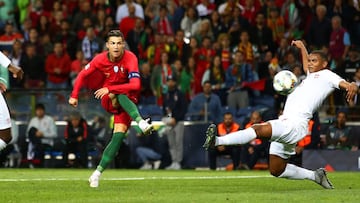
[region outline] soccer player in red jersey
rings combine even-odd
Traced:
[[[96,99],[101,99],[101,104],[103,108],[114,115],[114,127],[112,139],[105,149],[101,160],[97,168],[89,178],[90,187],[98,187],[100,176],[114,158],[119,149],[127,131],[129,129],[132,119],[138,123],[138,126],[145,135],[152,131],[152,125],[141,117],[135,104],[138,103],[140,92],[140,77],[137,57],[131,52],[125,49],[125,40],[123,35],[120,30],[112,30],[108,32],[106,46],[108,50],[95,56],[78,75],[75,81],[74,87],[69,100],[69,104],[75,107],[78,105],[78,95],[81,88],[86,85],[96,90],[94,94]]]

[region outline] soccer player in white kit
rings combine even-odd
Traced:
[[[269,153],[269,170],[272,175],[276,177],[291,179],[307,179],[315,182],[327,189],[333,189],[333,186],[327,177],[325,169],[321,168],[314,171],[303,168],[287,163],[289,157],[295,153],[295,149],[296,143],[302,139],[307,134],[308,122],[312,117],[313,113],[319,108],[328,95],[336,89],[341,89],[346,91],[346,97],[347,101],[351,101],[358,92],[358,86],[354,83],[349,83],[331,71],[327,69],[327,57],[322,51],[313,51],[309,55],[302,40],[294,40],[291,44],[300,49],[301,53],[304,72],[307,73],[306,79],[303,80],[288,97],[282,114],[278,119],[269,121],[261,124],[256,124],[249,128],[235,132],[219,137],[216,136],[216,125],[211,124],[206,131],[206,140],[204,144],[205,149],[220,145],[229,145],[244,144],[249,142],[256,138],[265,138],[271,141]]]
[[[12,138],[11,133],[11,122],[9,110],[5,100],[2,94],[1,94],[0,99],[0,151],[4,149],[9,142],[10,142]],[[0,53],[0,62],[1,68],[6,68],[12,73],[14,78],[21,80],[24,74],[23,70],[19,67],[12,64],[10,60],[1,52]],[[1,93],[6,92],[7,88],[5,84],[4,84],[0,81],[0,89]]]

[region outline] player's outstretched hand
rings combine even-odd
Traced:
[[[300,49],[305,47],[305,46],[302,40],[293,40],[291,43],[292,46],[295,46]]]
[[[77,107],[78,103],[78,99],[70,97],[68,102],[71,106],[76,107]]]
[[[105,95],[109,93],[109,89],[106,87],[102,87],[104,88],[101,88],[97,90],[96,90],[94,94],[96,99],[100,99]]]
[[[22,79],[24,74],[23,70],[19,67],[12,64],[10,64],[8,68],[8,69],[13,75],[13,77],[19,80],[21,80]]]
[[[348,102],[352,101],[357,93],[358,93],[358,85],[357,87],[356,83],[352,82],[353,83],[350,83],[346,89],[346,98]]]

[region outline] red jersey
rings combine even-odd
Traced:
[[[73,98],[77,98],[81,87],[86,86],[94,90],[104,87],[108,88],[110,93],[117,94],[124,94],[128,96],[133,102],[137,103],[141,88],[140,81],[140,76],[138,66],[138,61],[136,56],[131,52],[125,49],[123,57],[120,60],[115,62],[111,62],[108,57],[108,51],[99,54],[94,57],[77,76],[71,96]]]

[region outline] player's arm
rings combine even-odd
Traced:
[[[302,58],[302,61],[304,73],[307,73],[308,71],[308,52],[304,44],[301,40],[293,40],[291,43],[291,45],[295,46],[300,49],[301,54]]]
[[[85,69],[81,70],[75,80],[72,92],[71,93],[68,103],[74,107],[77,107],[78,103],[78,96],[81,89],[85,81],[87,76],[94,72],[97,69],[89,63],[85,67]]]
[[[341,80],[339,84],[339,88],[346,91],[346,96],[347,102],[351,102],[354,98],[356,94],[357,94],[359,90],[358,87],[355,82],[352,82],[350,83],[344,80]]]
[[[20,80],[23,78],[23,74],[24,74],[23,70],[19,67],[11,63],[10,59],[6,56],[0,51],[0,64],[4,67],[8,68],[8,70],[12,73],[14,78],[16,78]]]

